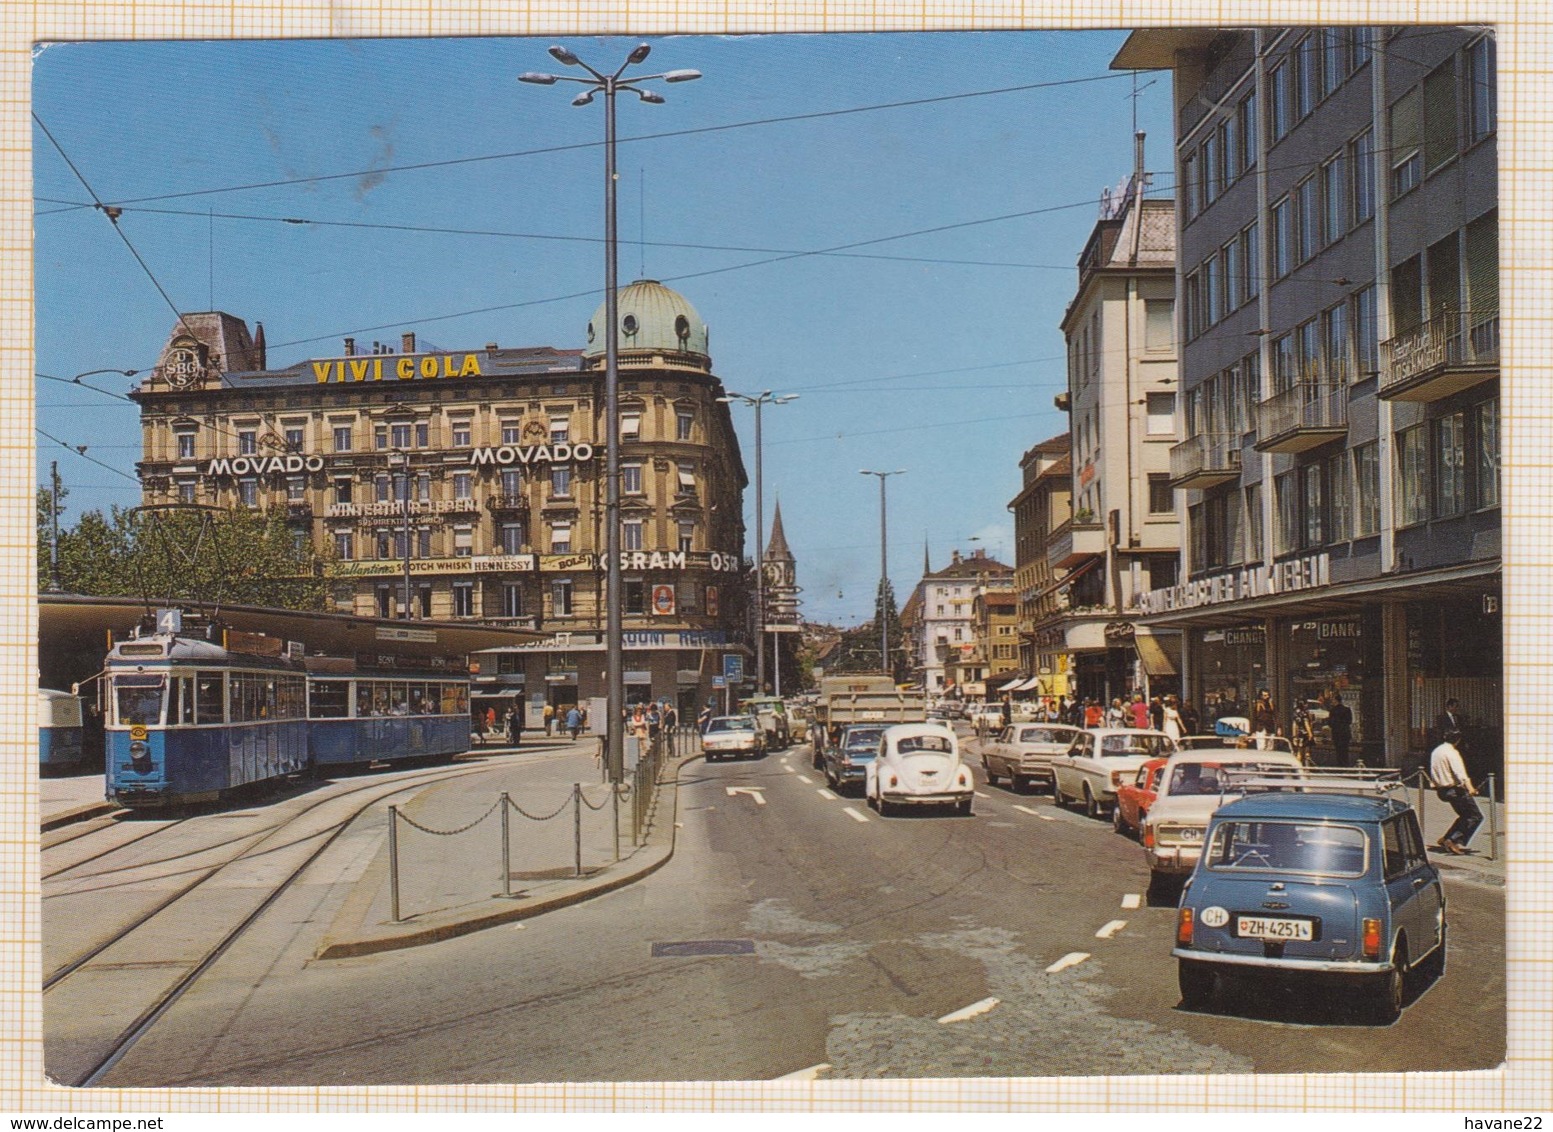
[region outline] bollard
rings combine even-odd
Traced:
[[[619,801],[619,787],[611,787],[611,793],[613,826],[614,860],[619,863],[620,857]]]
[[[574,840],[575,862],[575,876],[580,877],[582,873],[581,806],[581,791],[580,784],[574,784]]]
[[[1487,779],[1489,802],[1489,861],[1497,861],[1498,832],[1497,827],[1497,786],[1495,774],[1488,774]]]
[[[502,895],[508,898],[512,897],[511,884],[509,820],[510,801],[508,792],[501,792],[501,805],[502,813],[501,826],[502,848],[501,854],[502,868]]]
[[[1416,808],[1420,830],[1427,829],[1425,818],[1425,801],[1426,793],[1425,786],[1428,779],[1425,771],[1421,768],[1417,773],[1416,785],[1417,797],[1417,803]]]
[[[396,923],[400,921],[399,883],[397,841],[397,805],[390,805],[388,809],[390,822],[389,827],[390,878],[391,920]]]

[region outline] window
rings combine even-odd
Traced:
[[[524,616],[523,588],[520,583],[503,583],[502,590],[502,616],[510,618],[516,618]]]
[[[429,472],[420,472],[415,476],[415,498],[422,502],[429,502],[431,497],[431,476]]]
[[[1286,61],[1281,61],[1272,68],[1269,74],[1268,85],[1269,104],[1268,106],[1270,143],[1275,144],[1287,134],[1290,128],[1290,83],[1289,68]]]
[[[379,617],[388,618],[393,617],[393,590],[391,586],[385,585],[379,585],[376,589],[376,599]]]
[[[1258,225],[1254,222],[1241,232],[1240,247],[1243,256],[1242,277],[1245,285],[1244,302],[1249,302],[1259,295],[1261,266],[1259,256]]]
[[[454,537],[453,541],[455,557],[471,557],[473,553],[474,532],[471,526],[459,526],[454,528]]]
[[[1375,208],[1375,179],[1373,130],[1366,130],[1348,144],[1348,166],[1352,170],[1351,183],[1351,194],[1352,222],[1358,224],[1373,217]]]
[[[1273,387],[1274,393],[1280,393],[1292,388],[1299,379],[1295,336],[1291,333],[1283,335],[1276,339],[1272,345]]]
[[[238,482],[238,489],[239,503],[244,506],[251,507],[258,506],[258,488],[257,477],[241,477]]]
[[[1273,278],[1284,278],[1293,268],[1294,238],[1292,209],[1290,199],[1285,197],[1273,204],[1270,211],[1272,268]]]
[[[1262,494],[1260,484],[1253,484],[1245,489],[1245,544],[1244,561],[1260,560],[1264,557],[1263,540]]]
[[[451,422],[452,445],[456,447],[470,447],[472,443],[472,428],[470,420],[456,420]]]
[[[299,502],[305,499],[305,477],[300,475],[286,476],[285,487],[287,502]]]
[[[1170,351],[1174,344],[1174,301],[1169,299],[1145,300],[1145,348],[1150,351]]]
[[[196,484],[193,479],[182,478],[177,481],[177,497],[180,502],[193,504],[196,500]]]
[[[501,444],[506,445],[513,445],[521,443],[521,422],[515,419],[503,419],[500,423]]]
[[[354,539],[353,532],[346,530],[337,530],[333,534],[335,552],[338,558],[343,561],[351,561],[354,557]]]
[[[1222,172],[1220,140],[1218,132],[1209,130],[1202,146],[1202,180],[1204,188],[1204,208],[1216,200],[1222,190]]]
[[[515,555],[521,553],[525,541],[522,522],[509,522],[500,523],[498,530],[499,545],[502,553],[508,555]]]
[[[643,521],[639,519],[629,519],[622,522],[621,537],[622,550],[629,551],[643,550]]]
[[[411,423],[397,423],[390,426],[390,441],[393,448],[402,450],[411,447]]]
[[[1174,493],[1170,486],[1170,478],[1168,474],[1152,473],[1148,475],[1148,505],[1150,514],[1172,514],[1174,510]]]
[[[1392,268],[1390,290],[1393,334],[1403,334],[1420,326],[1424,318],[1422,262],[1421,257],[1416,255]]]
[[[634,441],[640,438],[641,416],[639,412],[621,412],[620,417],[620,439]]]
[[[556,521],[551,524],[551,553],[558,554],[566,554],[571,552],[572,524],[568,521]]]
[[[1194,219],[1198,212],[1199,172],[1197,154],[1193,152],[1182,155],[1182,163],[1180,200],[1184,203],[1185,213],[1187,220]]]
[[[287,452],[298,453],[302,451],[304,442],[304,427],[289,426],[284,429],[284,443]]]
[[[552,416],[549,420],[549,428],[550,444],[569,443],[570,438],[569,417],[565,416]]]
[[[1457,115],[1458,100],[1454,57],[1448,59],[1425,78],[1423,86],[1423,162],[1425,175],[1432,173],[1454,158],[1458,152]]]
[[[696,491],[696,481],[695,477],[696,467],[695,463],[679,462],[677,466],[677,493],[683,495],[694,495]]]
[[[642,464],[635,462],[620,464],[621,476],[621,492],[625,494],[643,494]]]
[[[1348,75],[1348,50],[1347,33],[1343,28],[1325,28],[1321,33],[1322,49],[1319,88],[1323,97],[1336,90]]]
[[[257,441],[256,432],[251,429],[244,429],[238,431],[238,449],[239,455],[253,455],[257,453]]]
[[[1227,315],[1238,309],[1245,300],[1244,294],[1243,259],[1239,244],[1238,233],[1221,250],[1219,258],[1222,265],[1222,273],[1224,297],[1224,310]]]
[[[429,422],[417,422],[415,426],[415,443],[417,447],[425,448],[429,446]]]
[[[374,448],[380,450],[384,450],[388,448],[388,430],[386,426],[378,426],[374,428]]]
[[[176,434],[177,454],[178,459],[192,459],[195,455],[195,433],[191,431],[184,431]]]
[[[1490,36],[1485,36],[1468,47],[1464,54],[1464,95],[1466,108],[1465,123],[1467,133],[1466,144],[1471,145],[1494,133],[1497,127],[1497,73],[1495,40]]]
[[[1320,177],[1323,214],[1321,241],[1324,246],[1339,240],[1347,230],[1347,211],[1349,204],[1345,156],[1340,153],[1322,166]]]
[[[1462,514],[1467,509],[1465,434],[1465,414],[1457,411],[1433,421],[1435,486],[1434,515],[1438,518],[1447,518]]]
[[[377,559],[387,559],[394,556],[391,541],[391,533],[388,528],[378,528],[375,532],[376,554]]]
[[[1334,386],[1348,383],[1353,377],[1351,342],[1349,331],[1349,308],[1346,302],[1339,303],[1322,314],[1322,336],[1323,370],[1326,380]]]
[[[646,586],[643,580],[635,579],[627,579],[622,581],[624,612],[628,614],[643,614],[647,613],[646,600]]]
[[[678,551],[689,553],[694,549],[695,525],[693,521],[679,521],[678,526],[678,537],[677,541]]]
[[[418,527],[416,531],[416,556],[423,558],[428,558],[432,556],[432,533],[429,527]]]
[[[1312,258],[1321,247],[1321,213],[1319,203],[1319,186],[1317,177],[1310,177],[1298,185],[1295,191],[1297,208],[1297,222],[1298,261],[1302,263]]]
[[[1474,505],[1480,509],[1499,505],[1499,407],[1497,399],[1484,402],[1473,411],[1474,442],[1476,475],[1475,480]]]
[[[1354,27],[1350,31],[1351,59],[1352,70],[1357,70],[1367,64],[1371,60],[1374,29],[1365,27]]]
[[[1319,42],[1314,35],[1305,37],[1289,54],[1293,70],[1294,100],[1294,116],[1297,121],[1309,115],[1319,100],[1317,85],[1319,70]]]
[[[1479,335],[1490,332],[1487,325],[1493,323],[1492,334],[1497,335],[1497,318],[1499,309],[1498,270],[1497,209],[1467,224],[1465,237],[1467,289],[1466,307],[1471,313],[1471,328],[1474,348],[1479,346]]]
[[[552,615],[558,617],[572,616],[573,610],[573,590],[571,578],[554,579],[551,583],[551,595]]]
[[[1238,115],[1234,110],[1230,110],[1219,127],[1221,153],[1224,170],[1224,183],[1226,187],[1234,183],[1243,169],[1245,164],[1241,150],[1240,123]]]
[[[1354,517],[1353,536],[1364,537],[1376,534],[1379,530],[1380,504],[1379,448],[1378,442],[1372,442],[1354,447],[1352,452],[1354,464]]]
[[[1241,101],[1238,111],[1239,130],[1241,137],[1242,171],[1248,170],[1255,165],[1257,158],[1258,119],[1255,93],[1252,91]]]
[[[500,474],[500,485],[502,494],[510,499],[517,497],[522,493],[522,474],[519,469],[508,468],[502,470]]]
[[[691,441],[694,422],[694,416],[692,412],[682,410],[676,413],[676,421],[677,425],[676,436],[679,441]]]
[[[1431,494],[1430,490],[1428,458],[1428,436],[1426,426],[1420,425],[1398,433],[1396,447],[1396,513],[1398,526],[1406,526],[1424,522],[1429,516]]]
[[[1393,198],[1399,197],[1419,184],[1422,173],[1422,127],[1421,90],[1415,87],[1390,107],[1390,135],[1392,140],[1391,193]]]
[[[333,446],[335,452],[346,452],[351,450],[353,445],[352,435],[353,431],[351,425],[336,425],[333,429]]]
[[[460,471],[453,474],[454,498],[458,500],[467,500],[472,498],[472,472]]]
[[[572,473],[571,467],[566,465],[560,465],[551,467],[550,476],[550,483],[551,497],[558,499],[569,498],[571,493]]]
[[[1348,452],[1340,452],[1327,459],[1326,484],[1328,496],[1328,512],[1330,521],[1329,540],[1333,542],[1343,542],[1353,538],[1353,526],[1351,478]]]
[[[1326,542],[1323,467],[1322,463],[1313,463],[1300,469],[1299,474],[1301,485],[1303,520],[1302,547],[1318,547]]]
[[[1215,324],[1222,316],[1221,306],[1222,290],[1218,255],[1208,256],[1201,269],[1202,305],[1202,321],[1205,329]]]
[[[473,601],[473,582],[455,582],[452,587],[453,605],[453,616],[458,617],[470,617],[474,616]]]
[[[1362,380],[1376,374],[1379,369],[1377,303],[1376,288],[1372,285],[1353,295],[1353,330],[1356,371],[1355,380]]]
[[[1151,393],[1146,394],[1147,434],[1152,436],[1165,435],[1173,435],[1175,430],[1174,417],[1175,395],[1171,393]]]
[[[1276,531],[1275,554],[1281,555],[1299,549],[1301,542],[1299,486],[1296,482],[1295,473],[1290,472],[1274,477],[1274,487],[1277,527]]]

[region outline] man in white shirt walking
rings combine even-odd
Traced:
[[[1438,842],[1439,847],[1454,855],[1468,853],[1467,845],[1484,819],[1473,797],[1477,794],[1467,774],[1462,757],[1456,745],[1461,739],[1460,730],[1448,729],[1444,733],[1441,743],[1430,754],[1429,774],[1439,798],[1451,805],[1457,816],[1447,833]]]

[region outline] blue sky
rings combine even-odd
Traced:
[[[851,624],[870,616],[879,563],[878,483],[859,469],[908,470],[889,482],[890,575],[902,599],[920,574],[925,539],[935,568],[979,545],[1012,563],[1012,499],[1023,450],[1067,427],[1051,403],[1066,381],[1059,321],[1076,284],[1075,260],[1096,219],[1099,193],[1131,172],[1134,78],[1108,70],[1123,31],[661,37],[642,71],[698,68],[703,80],[659,88],[666,105],[620,100],[620,279],[657,278],[685,294],[710,327],[714,369],[731,390],[801,394],[764,414],[766,523],[779,497],[809,618]],[[391,342],[413,329],[424,346],[540,345],[577,349],[602,292],[602,105],[571,108],[572,85],[519,85],[519,72],[558,69],[540,38],[59,44],[36,56],[33,109],[60,147],[34,128],[38,373],[38,410],[40,484],[54,459],[70,492],[66,514],[139,502],[132,468],[141,448],[134,406],[67,381],[93,368],[149,369],[173,324],[173,310],[221,309],[265,326],[271,367],[338,353],[342,336]],[[1142,75],[1136,108],[1157,190],[1170,187],[1169,77]],[[596,67],[618,65],[636,40],[571,37],[563,41]],[[60,148],[101,200],[123,206],[119,236],[90,200]],[[754,462],[751,411],[735,407],[747,462]],[[133,380],[108,373],[83,380],[121,394]],[[861,244],[844,255],[779,256]]]

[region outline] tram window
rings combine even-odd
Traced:
[[[167,724],[172,725],[180,723],[182,679],[175,675],[168,680],[168,691]]]
[[[390,714],[391,705],[390,698],[390,685],[385,681],[374,681],[372,685],[372,714],[378,716],[385,716]]]
[[[224,717],[223,700],[223,679],[220,673],[200,673],[196,678],[196,718],[199,723],[221,723]]]
[[[316,680],[310,682],[310,714],[312,718],[346,718],[349,713],[349,693],[350,685],[344,681],[326,681]]]
[[[409,707],[410,714],[420,715],[429,713],[431,709],[428,705],[426,693],[426,684],[413,682],[408,685]]]
[[[115,678],[117,720],[120,725],[154,725],[161,723],[163,677],[159,675],[125,675]]]

